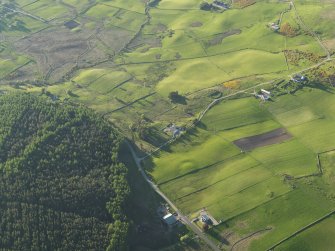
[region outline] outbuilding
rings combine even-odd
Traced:
[[[163,221],[168,225],[170,226],[176,223],[177,221],[176,217],[172,214],[170,213],[168,214],[163,217]]]

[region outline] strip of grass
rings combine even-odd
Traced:
[[[275,249],[279,251],[281,250],[284,251],[303,251],[326,250],[332,250],[335,245],[335,241],[334,237],[335,233],[335,217],[333,216],[317,224],[309,229],[308,229],[297,236],[289,240]]]
[[[239,149],[230,143],[217,136],[212,136],[200,129],[196,134],[189,139],[181,139],[181,142],[176,145],[171,147],[173,154],[163,153],[158,158],[154,158],[153,161],[154,168],[151,173],[157,183],[161,183],[176,177],[198,169],[204,168],[212,164],[236,155],[240,152]],[[199,144],[197,146],[187,145],[188,140],[197,140]]]

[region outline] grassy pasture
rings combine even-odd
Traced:
[[[307,225],[311,222],[321,217],[330,211],[332,207],[332,204],[318,193],[306,187],[301,187],[301,188],[293,190],[263,204],[252,210],[246,212],[228,221],[227,224],[230,230],[234,230],[242,236],[267,227],[272,227],[272,230],[268,231],[263,235],[253,241],[248,249],[251,250],[266,250],[272,246],[275,243],[288,236],[297,230]],[[218,227],[213,229],[212,235],[217,236],[228,229],[224,224]]]
[[[92,68],[94,69],[84,70],[79,72],[77,76],[73,78],[73,82],[74,81],[79,84],[87,86],[91,83],[98,79],[100,77],[108,73],[108,70],[106,69],[100,69]]]
[[[169,76],[157,84],[157,89],[161,94],[166,95],[171,91],[177,90],[183,93],[191,92],[200,89],[223,83],[225,81],[239,77],[246,77],[252,75],[263,74],[275,72],[285,71],[286,67],[285,63],[285,59],[282,53],[278,54],[274,54],[261,51],[249,50],[236,52],[215,56],[207,58],[202,58],[176,62],[177,70]]]
[[[23,9],[29,13],[47,20],[51,20],[57,17],[62,17],[67,14],[68,14],[68,9],[65,7],[50,0],[46,0],[48,1],[37,1],[25,6]]]
[[[214,164],[219,161],[227,159],[239,153],[239,150],[233,145],[220,137],[211,135],[198,129],[195,134],[186,139],[182,142],[171,147],[172,154],[166,153],[162,153],[160,157],[153,160],[153,165],[160,168],[154,168],[151,174],[157,183],[161,183],[196,170]],[[187,143],[192,141],[191,146]],[[188,148],[185,148],[186,144]]]
[[[199,9],[199,6],[201,2],[201,0],[187,0],[183,1],[173,0],[162,0],[159,4],[159,8],[162,9],[181,9],[185,10],[192,9]]]
[[[302,144],[297,140],[294,139],[289,141],[278,144],[273,145],[259,148],[254,150],[251,154],[253,157],[262,163],[268,168],[273,171],[276,175],[280,175],[287,174],[293,176],[299,176],[306,175],[319,172],[318,171],[316,164],[317,163],[316,156],[312,151]]]
[[[205,207],[215,217],[219,220],[227,220],[230,229],[241,235],[250,233],[270,226],[274,228],[251,243],[250,250],[262,250],[268,248],[276,242],[325,214],[332,208],[333,202],[327,200],[328,192],[324,193],[319,191],[331,191],[323,186],[318,190],[314,190],[305,182],[290,181],[285,179],[285,175],[299,177],[318,173],[316,153],[333,147],[335,132],[332,128],[333,123],[333,94],[324,90],[306,87],[293,95],[286,95],[275,97],[273,101],[262,105],[254,98],[244,98],[228,100],[213,107],[204,117],[201,125],[200,134],[195,134],[174,144],[168,152],[164,152],[154,158],[151,174],[162,190],[174,201],[183,212],[191,214]],[[215,154],[216,150],[223,152],[218,146],[230,145],[237,139],[267,132],[280,127],[284,127],[293,135],[293,139],[276,144],[255,149],[248,153],[241,153],[237,152],[225,159]],[[214,237],[225,232],[226,225],[212,229]],[[208,143],[216,138],[222,139],[213,144]],[[211,160],[212,165],[207,162],[203,162],[204,157]],[[239,227],[241,221],[245,223],[246,227]],[[329,163],[335,163],[332,159]]]
[[[269,104],[269,111],[276,117],[279,122],[288,128],[289,132],[299,139],[305,146],[311,149],[316,153],[334,148],[334,138],[335,132],[333,128],[334,120],[334,107],[335,101],[332,93],[317,89],[305,88],[293,97],[289,95],[281,96],[276,102]]]
[[[92,82],[89,86],[89,88],[96,91],[100,93],[108,93],[114,89],[120,84],[126,81],[131,79],[131,76],[125,72],[120,71],[117,71],[101,76],[100,77]]]
[[[271,196],[277,196],[288,191],[289,187],[273,176],[271,172],[260,166],[258,162],[247,156],[243,158],[234,158],[225,162],[213,170],[208,169],[209,177],[205,172],[187,175],[186,178],[182,178],[178,180],[162,185],[163,191],[180,197],[175,200],[182,210],[187,213],[194,212],[205,207],[218,219],[227,219],[265,202],[271,199],[269,193],[274,193]],[[183,190],[178,190],[177,187],[183,187]]]
[[[85,14],[91,17],[102,19],[110,18],[116,14],[119,10],[120,9],[111,6],[107,6],[103,4],[97,4],[90,8]]]
[[[0,54],[0,78],[2,78],[13,71],[17,68],[25,64],[29,61],[29,58],[26,57],[22,55],[18,55],[14,53],[10,52],[10,50],[8,49],[4,49]]]
[[[321,251],[332,250],[335,244],[335,240],[333,237],[335,233],[335,220],[334,216],[329,218],[308,229],[297,236],[285,242],[274,250],[291,251],[310,251],[319,250]]]
[[[144,14],[145,8],[145,4],[143,1],[139,0],[108,0],[110,1],[103,0],[99,0],[97,1],[106,5],[111,6],[118,8],[127,10],[132,12]]]
[[[205,124],[208,130],[226,130],[240,127],[266,121],[271,119],[271,115],[264,107],[260,106],[259,101],[253,97],[249,98],[245,98],[225,101],[214,107],[208,111],[202,122]]]

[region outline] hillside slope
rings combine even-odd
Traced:
[[[122,206],[129,190],[125,177],[126,171],[124,166],[118,162],[117,154],[120,140],[113,128],[96,114],[86,108],[54,103],[44,98],[26,94],[12,94],[0,96],[0,241],[0,249],[25,250],[119,250],[125,249],[128,224],[122,211]]]

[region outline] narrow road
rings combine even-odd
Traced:
[[[44,23],[48,23],[47,20],[46,20],[42,18],[31,14],[26,12],[14,9],[7,7],[2,4],[1,5],[2,7],[8,10],[13,12],[14,13],[18,13],[32,18],[42,22]]]
[[[156,192],[163,198],[178,215],[182,221],[185,225],[189,226],[190,229],[210,247],[215,251],[221,251],[213,241],[211,240],[190,221],[187,216],[183,215],[178,209],[174,203],[162,192],[160,190],[157,185],[153,183],[142,168],[141,160],[142,159],[137,156],[135,151],[131,145],[127,140],[126,143],[138,168],[141,173],[141,174],[146,181],[152,188]]]
[[[296,8],[295,4],[293,0],[291,0],[290,3],[293,8],[294,12],[295,12],[296,16],[300,23],[305,29],[307,31],[311,34],[323,49],[325,51],[328,61],[331,57],[331,55],[329,51],[325,45],[322,42],[318,35],[310,28],[304,23]]]

